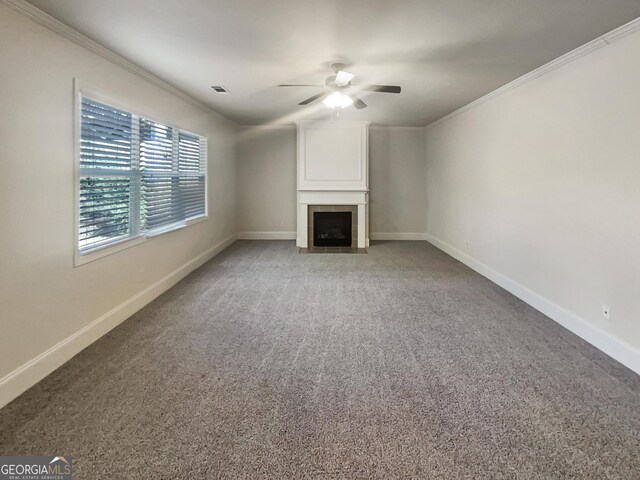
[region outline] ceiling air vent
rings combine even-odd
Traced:
[[[230,93],[225,87],[217,85],[214,85],[210,87],[218,94],[230,94]]]

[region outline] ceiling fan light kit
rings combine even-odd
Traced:
[[[354,103],[353,99],[349,97],[349,96],[338,91],[336,91],[324,99],[323,102],[327,107],[332,108],[346,108]]]
[[[357,109],[362,109],[367,107],[366,103],[351,93],[348,95],[344,92],[353,87],[360,91],[366,91],[384,93],[392,93],[397,94],[401,92],[401,86],[383,85],[370,85],[354,86],[351,82],[355,75],[343,70],[345,65],[341,63],[334,63],[331,66],[335,74],[326,78],[324,85],[325,91],[315,95],[302,101],[297,105],[307,105],[320,99],[323,99],[323,103],[328,107],[334,109],[345,108],[352,105]],[[278,87],[307,87],[316,85],[304,84],[282,84]]]

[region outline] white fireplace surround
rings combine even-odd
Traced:
[[[368,202],[369,187],[368,170],[368,122],[360,121],[336,121],[297,121],[297,247],[310,248],[308,234],[308,213],[310,205],[348,205],[357,206],[357,242],[353,242],[359,249],[369,246],[368,217],[369,213]]]

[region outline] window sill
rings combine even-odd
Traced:
[[[208,219],[207,216],[194,217],[194,218],[157,228],[158,229],[151,230],[146,233],[146,238],[151,238],[173,231],[179,230],[197,223],[199,223]]]
[[[98,248],[94,250],[90,250],[83,252],[76,250],[74,262],[74,267],[80,266],[93,261],[142,243],[147,239],[145,235],[141,235],[139,236],[125,239],[117,243]]]
[[[89,263],[93,261],[143,243],[149,239],[159,236],[163,234],[178,230],[207,220],[208,216],[204,216],[194,217],[185,221],[169,225],[147,232],[136,237],[124,239],[116,243],[91,250],[82,253],[76,249],[74,260],[74,268]]]

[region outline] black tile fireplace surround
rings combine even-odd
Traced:
[[[313,247],[352,247],[352,212],[348,211],[333,211],[331,212],[313,212]]]

